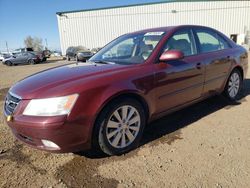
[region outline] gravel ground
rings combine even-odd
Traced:
[[[146,128],[141,147],[125,155],[120,156],[106,157],[85,152],[74,154],[52,154],[42,151],[32,149],[18,141],[13,137],[2,116],[0,116],[0,187],[110,187],[220,187],[234,187],[245,188],[250,187],[250,82],[250,71],[248,77],[244,84],[245,88],[241,100],[236,104],[230,104],[221,96],[214,97],[168,116],[152,123]],[[0,106],[3,105],[5,95],[11,85],[24,77],[36,72],[52,67],[69,63],[65,61],[33,65],[27,65],[11,67],[0,65]],[[0,112],[2,115],[2,107]]]

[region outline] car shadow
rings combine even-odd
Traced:
[[[230,101],[222,95],[215,96],[203,101],[183,109],[168,115],[151,123],[145,127],[144,133],[139,147],[140,147],[146,144],[155,145],[160,142],[164,142],[170,144],[176,140],[181,139],[181,129],[201,119],[206,116],[215,112],[221,109],[229,109],[246,101],[245,97],[250,95],[250,79],[246,79],[244,82],[244,88],[237,102],[232,102]],[[89,151],[79,152],[75,154],[89,158],[94,159],[107,157],[108,156],[102,153],[91,150]]]

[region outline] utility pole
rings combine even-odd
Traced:
[[[48,49],[48,47],[47,38],[45,38],[46,49]]]
[[[6,47],[8,54],[9,52],[9,50],[7,40],[6,42]]]

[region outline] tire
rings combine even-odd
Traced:
[[[34,65],[35,63],[36,62],[32,59],[28,60],[28,62],[30,65]]]
[[[94,148],[98,149],[105,153],[109,155],[120,155],[128,152],[133,149],[137,147],[142,136],[146,121],[145,112],[141,104],[137,101],[133,99],[129,98],[121,98],[115,100],[106,106],[99,115],[95,124],[95,127],[93,137]],[[124,117],[128,118],[132,124],[129,125],[129,121],[126,121]],[[132,123],[131,120],[135,120]],[[120,121],[118,120],[120,117]]]
[[[229,77],[226,85],[224,91],[224,95],[231,101],[236,101],[238,100],[242,90],[243,82],[243,76],[239,70],[238,69],[234,69],[231,73]]]
[[[4,63],[8,66],[12,66],[13,65],[11,61],[7,61]]]

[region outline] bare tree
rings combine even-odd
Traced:
[[[28,48],[33,48],[34,51],[39,51],[43,50],[42,39],[37,37],[35,37],[27,36],[24,41],[25,46]]]

